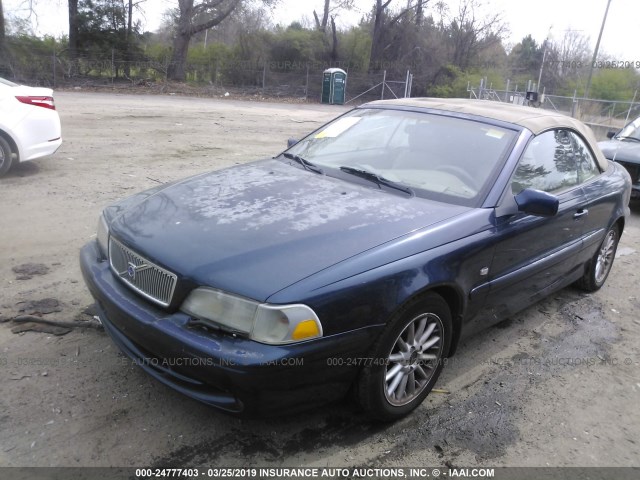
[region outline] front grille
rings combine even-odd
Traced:
[[[634,184],[640,182],[640,165],[632,163],[622,162],[617,162],[620,163],[628,171]]]
[[[168,306],[171,302],[177,281],[177,276],[137,254],[114,238],[110,236],[109,245],[109,252],[110,264],[113,270],[122,281],[146,298],[164,307]]]

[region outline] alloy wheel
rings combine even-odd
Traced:
[[[595,273],[595,279],[596,283],[601,284],[605,280],[612,265],[616,248],[616,231],[612,229],[607,234],[601,246],[596,260]]]
[[[425,388],[435,373],[438,365],[441,360],[443,345],[443,326],[441,318],[432,313],[423,313],[410,321],[395,341],[388,358],[385,379],[384,391],[387,401],[394,406],[406,405],[419,395]]]

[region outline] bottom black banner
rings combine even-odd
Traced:
[[[640,467],[468,467],[452,468],[446,467],[248,467],[240,468],[204,467],[182,468],[115,468],[99,468],[79,467],[75,468],[55,467],[0,467],[0,480],[107,480],[194,479],[299,480],[316,479],[339,480],[402,480],[477,478],[504,480],[640,480]]]

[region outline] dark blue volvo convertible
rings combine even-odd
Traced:
[[[446,358],[453,354],[461,336],[498,322],[559,289],[574,283],[588,292],[598,290],[608,277],[628,213],[631,184],[627,170],[603,157],[590,130],[573,119],[545,111],[504,104],[464,100],[408,99],[367,103],[324,126],[273,158],[201,175],[143,192],[106,208],[99,221],[97,238],[81,250],[81,268],[107,332],[121,349],[153,377],[191,397],[228,412],[245,414],[286,413],[336,399],[352,391],[366,412],[376,419],[391,420],[407,414],[420,404],[435,384]]]

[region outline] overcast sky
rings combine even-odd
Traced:
[[[595,44],[608,0],[534,0],[526,2],[522,0],[486,0],[481,12],[492,13],[500,11],[511,32],[506,43],[515,44],[529,33],[541,44],[549,34],[552,39],[560,40],[567,29],[577,30],[591,38],[592,48]],[[601,44],[600,51],[608,54],[616,60],[633,61],[640,61],[640,48],[637,40],[640,29],[640,0],[612,0]],[[56,36],[67,33],[67,2],[63,0],[35,0],[38,15],[37,32],[51,34]],[[323,4],[323,0],[281,0],[273,12],[273,22],[287,25],[306,16],[311,22],[314,7],[320,14]],[[177,4],[177,0],[146,0],[142,5],[146,18],[144,22],[146,30],[153,30],[159,26],[163,12]],[[343,27],[357,22],[361,16],[373,6],[374,0],[356,0],[356,10],[352,12],[344,12],[339,15],[338,24]],[[3,0],[5,13],[15,12],[22,5],[28,4],[28,0]],[[445,0],[453,14],[456,10],[458,0]],[[406,5],[406,0],[395,0],[396,5]]]

